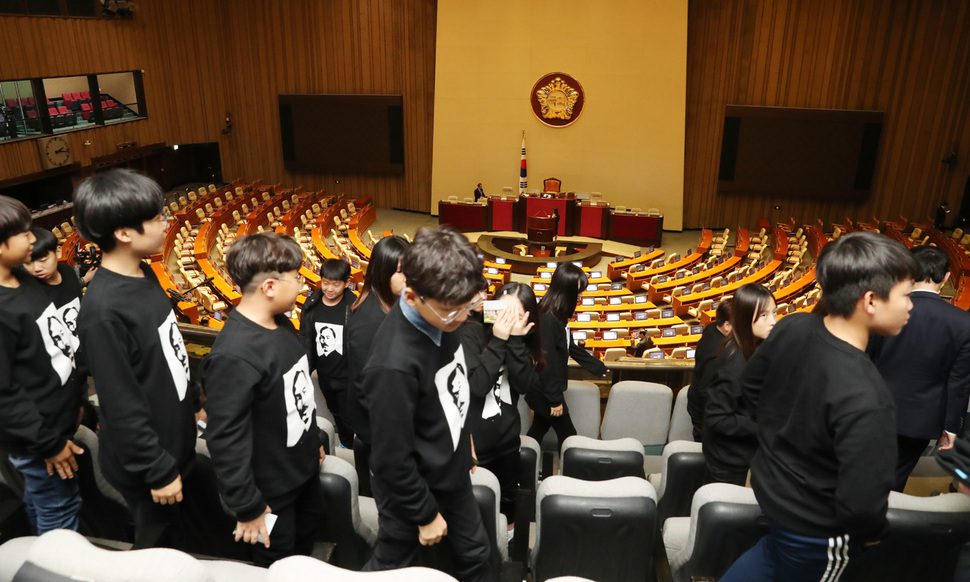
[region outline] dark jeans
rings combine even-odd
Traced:
[[[724,575],[720,578],[719,582],[766,582],[770,581],[785,582],[837,582],[852,558],[858,556],[862,549],[862,544],[854,540],[850,541],[848,535],[824,538],[806,536],[782,529],[769,521],[769,532],[753,547],[737,559]]]
[[[533,419],[533,423],[528,432],[528,436],[532,437],[541,444],[544,437],[549,428],[553,428],[556,433],[558,441],[558,449],[561,453],[563,442],[569,437],[577,434],[576,430],[571,420],[568,408],[563,404],[563,415],[556,417],[549,415],[549,407],[541,407],[534,409],[535,413]]]
[[[207,457],[197,455],[182,477],[183,502],[172,505],[163,505],[153,502],[149,488],[131,489],[113,484],[125,499],[135,524],[135,537],[133,549],[168,547],[191,553],[240,559],[249,559],[249,550],[241,544],[235,544],[232,535],[235,525],[234,519],[224,512],[219,496],[216,478],[211,462]]]
[[[922,438],[913,438],[897,435],[898,457],[895,479],[893,490],[902,492],[905,487],[909,476],[914,469],[920,457],[927,447],[930,439]]]
[[[306,483],[295,491],[283,497],[266,500],[273,514],[277,515],[277,521],[270,535],[270,549],[258,543],[253,546],[253,561],[258,566],[267,567],[276,561],[292,555],[307,555],[311,553],[317,529],[323,520],[324,512],[322,493],[318,475],[313,475]]]
[[[507,454],[480,462],[480,466],[489,470],[497,477],[500,485],[500,511],[506,516],[509,525],[513,525],[515,521],[515,513],[516,491],[519,485],[520,451],[516,449]]]
[[[486,581],[495,579],[496,575],[491,559],[491,548],[469,480],[467,487],[447,495],[435,494],[439,510],[447,524],[447,534],[441,542],[449,544],[453,552],[458,578],[463,581]],[[379,571],[410,566],[414,561],[419,545],[417,526],[407,524],[389,513],[386,497],[382,493],[382,488],[387,488],[376,479],[371,479],[379,512],[379,530],[377,544],[371,558],[364,567],[363,571]]]
[[[9,462],[24,476],[24,504],[31,528],[37,536],[55,529],[68,529],[76,531],[79,525],[78,515],[81,507],[81,500],[76,477],[72,479],[61,479],[56,472],[52,475],[48,475],[44,459],[36,456],[9,454]]]

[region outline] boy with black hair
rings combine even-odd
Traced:
[[[932,438],[942,450],[951,448],[963,422],[970,393],[970,315],[940,296],[940,291],[950,278],[950,265],[947,253],[938,247],[920,246],[911,251],[921,271],[912,293],[913,308],[910,321],[897,337],[873,338],[868,350],[894,398],[897,411],[897,435],[898,457],[894,490],[903,492],[908,478]]]
[[[254,562],[263,567],[292,554],[310,554],[316,528],[324,513],[318,473],[324,454],[316,429],[314,397],[308,358],[294,327],[284,314],[292,309],[304,281],[299,274],[303,251],[291,237],[264,231],[238,239],[231,245],[226,261],[228,272],[244,297],[232,312],[203,364],[203,376],[208,402],[208,442],[225,502],[236,517],[235,540],[254,544]],[[275,527],[266,517],[276,515]]]
[[[31,213],[20,201],[0,195],[0,451],[6,453],[11,463],[24,477],[24,503],[32,529],[37,535],[60,528],[77,530],[81,501],[74,473],[79,468],[75,456],[85,452],[72,442],[81,405],[80,392],[70,384],[75,375],[74,353],[76,343],[40,283],[20,267],[29,260],[35,238],[30,229]]]
[[[301,315],[300,334],[310,361],[311,370],[316,370],[321,390],[334,417],[341,445],[346,448],[353,447],[353,432],[347,424],[345,417],[347,390],[347,366],[344,336],[351,308],[356,298],[353,294],[346,292],[350,284],[351,265],[341,259],[327,259],[321,266],[319,274],[321,278],[320,289],[314,291],[304,305]]]
[[[232,521],[221,511],[211,463],[195,454],[196,430],[194,403],[189,390],[189,365],[187,352],[169,299],[160,286],[154,273],[143,259],[162,250],[168,225],[163,213],[163,195],[158,183],[132,170],[122,169],[98,173],[81,182],[74,198],[77,225],[83,237],[101,247],[103,261],[83,298],[78,330],[100,401],[100,463],[106,479],[124,496],[135,523],[135,548],[166,546],[204,554],[233,554],[235,548],[228,541]]]
[[[482,263],[464,236],[448,228],[421,228],[400,263],[408,283],[398,303],[381,324],[371,356],[363,372],[363,387],[373,429],[370,462],[373,488],[379,511],[379,531],[377,545],[364,570],[384,570],[411,565],[419,545],[432,546],[448,535],[460,580],[486,580],[495,575],[490,560],[490,547],[472,491],[469,472],[472,466],[470,439],[464,426],[470,399],[466,359],[456,331],[480,301]]]
[[[819,314],[794,314],[782,319],[747,364],[742,378],[745,407],[757,425],[758,450],[751,464],[753,489],[770,527],[759,543],[737,560],[721,580],[816,580],[837,581],[848,564],[868,544],[876,542],[885,531],[888,502],[896,462],[895,413],[893,400],[881,376],[865,352],[870,334],[896,335],[908,321],[912,304],[909,297],[918,268],[904,246],[882,235],[862,232],[848,234],[825,246],[818,259],[816,270],[824,307]]]

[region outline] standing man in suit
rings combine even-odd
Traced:
[[[898,336],[873,338],[869,345],[869,353],[895,398],[897,422],[898,460],[894,490],[901,491],[930,439],[937,439],[940,450],[951,449],[966,412],[970,390],[970,314],[955,307],[938,294],[950,277],[948,255],[938,247],[922,246],[911,250],[921,270],[921,280],[915,283],[911,297],[913,307],[909,321]]]
[[[486,196],[482,183],[478,183],[476,188],[474,192],[474,199],[476,203],[482,198]]]

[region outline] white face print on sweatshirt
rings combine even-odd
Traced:
[[[57,373],[62,386],[66,383],[75,367],[74,355],[77,345],[75,337],[68,327],[62,320],[59,312],[51,302],[36,321],[39,330],[53,369]]]
[[[460,435],[468,410],[469,397],[470,393],[467,377],[467,367],[462,347],[459,345],[451,362],[439,369],[435,375],[435,385],[437,389],[440,402],[449,426],[454,450],[457,450]]]
[[[184,400],[186,394],[189,378],[189,360],[182,336],[177,324],[174,312],[170,310],[169,314],[157,330],[161,347],[180,401]]]
[[[343,354],[343,326],[338,324],[320,323],[315,323],[316,337],[316,350],[317,356],[326,357],[335,352],[341,355]]]
[[[508,375],[504,364],[500,369],[500,375],[496,382],[485,398],[482,414],[482,419],[487,419],[501,415],[501,403],[512,404],[510,386],[508,380]]]
[[[313,388],[308,365],[308,358],[305,354],[288,371],[283,374],[283,385],[286,414],[287,439],[286,446],[291,447],[297,444],[303,435],[313,424],[315,408],[315,402]]]

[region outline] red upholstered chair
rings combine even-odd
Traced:
[[[561,192],[561,180],[555,177],[551,177],[543,180],[543,192],[546,193],[557,193],[557,194]]]

